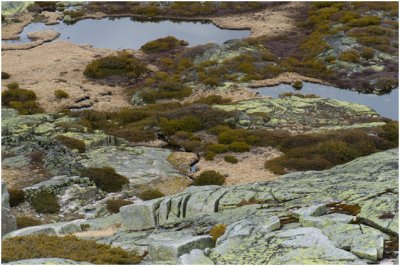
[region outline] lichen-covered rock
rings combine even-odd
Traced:
[[[166,149],[139,146],[137,147],[129,147],[121,145],[122,146],[111,146],[101,147],[91,150],[84,154],[84,158],[79,162],[85,167],[101,167],[108,166],[114,168],[116,172],[128,178],[130,183],[130,187],[132,187],[150,182],[162,178],[167,178],[182,177],[178,170],[173,167],[167,159],[171,152],[170,150]]]
[[[300,217],[300,223],[305,227],[312,227],[321,228],[332,225],[337,224],[344,223],[342,224],[347,224],[356,219],[354,218],[356,217],[348,215],[337,213],[333,213],[327,215],[316,217],[308,216],[304,217]]]
[[[383,125],[385,123],[370,119],[380,117],[375,111],[368,107],[360,104],[341,101],[323,98],[305,98],[294,96],[291,97],[275,98],[274,99],[266,98],[260,98],[242,101],[227,105],[216,105],[213,107],[227,111],[242,111],[240,119],[237,123],[238,126],[246,128],[281,128],[293,130],[299,130],[310,131],[330,129],[347,128],[367,127]],[[355,121],[364,118],[364,122]]]
[[[189,254],[185,254],[179,257],[178,263],[182,265],[214,265],[213,261],[206,256],[202,250],[198,249],[193,249]]]
[[[158,208],[161,200],[156,199],[154,200],[146,201],[141,203],[129,205],[124,206],[120,208],[120,212],[123,229],[128,230],[134,230],[138,231],[143,230],[155,228],[156,226],[155,210]]]
[[[74,220],[76,221],[68,222],[62,222],[58,223],[41,225],[35,226],[27,227],[11,232],[4,236],[4,238],[8,238],[21,236],[34,235],[64,235],[72,233],[81,232],[82,230],[80,224],[80,223],[84,221],[85,220]]]
[[[1,218],[2,222],[1,223],[1,233],[2,237],[6,234],[13,231],[17,229],[16,219],[14,215],[11,213],[10,209],[9,200],[9,196],[5,182],[1,182],[1,207],[2,209],[1,214]]]
[[[363,235],[356,239],[358,240],[353,241],[353,245],[351,247],[351,252],[361,258],[373,261],[377,261],[377,260],[382,258],[383,256],[384,244],[384,240],[382,236]]]
[[[161,233],[148,236],[150,240],[149,251],[149,261],[161,261],[172,262],[176,263],[179,257],[184,254],[189,252],[194,249],[204,249],[213,246],[213,242],[211,236],[194,236],[192,231],[182,230],[184,231]]]
[[[147,254],[144,263],[156,263],[211,262],[215,264],[364,264],[381,260],[384,246],[383,241],[399,235],[393,225],[397,223],[398,211],[396,206],[398,181],[398,149],[393,149],[357,159],[344,165],[337,166],[329,170],[300,172],[283,175],[279,180],[227,187],[213,186],[191,187],[178,194],[157,199],[125,206],[120,209],[120,217],[116,216],[99,223],[97,219],[76,222],[87,230],[101,230],[111,227],[116,229],[121,222],[122,228],[108,235],[90,236],[96,242],[109,244],[142,254]],[[217,224],[223,224],[227,226],[224,234],[218,238],[215,249],[210,243],[210,229]],[[350,206],[347,214],[338,208],[333,208],[334,204]],[[201,252],[190,252],[195,249],[204,250]],[[54,224],[52,233],[56,234]]]
[[[209,257],[218,264],[331,264],[339,261],[348,264],[360,264],[364,262],[360,260],[354,255],[341,249],[336,248],[334,244],[318,229],[310,227],[300,228],[276,231],[268,234],[252,234],[248,237],[239,239],[228,239],[214,249]]]

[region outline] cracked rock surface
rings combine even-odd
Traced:
[[[288,174],[276,181],[249,184],[224,188],[217,186],[190,187],[183,192],[175,195],[125,206],[111,219],[102,222],[100,219],[82,220],[59,225],[42,225],[33,231],[43,230],[47,226],[51,232],[62,236],[61,227],[69,232],[74,228],[71,224],[89,224],[97,227],[85,226],[86,233],[96,230],[102,230],[114,226],[115,230],[109,235],[95,235],[86,234],[85,238],[147,255],[142,263],[147,264],[161,263],[166,264],[344,264],[364,264],[388,259],[385,255],[388,251],[385,242],[398,238],[398,185],[398,149],[393,149],[357,159],[346,164],[323,171],[311,171]],[[215,242],[211,241],[210,230],[215,224],[226,224],[225,232]],[[14,236],[28,231],[22,232],[18,230],[12,233]],[[75,234],[79,237],[81,226]]]

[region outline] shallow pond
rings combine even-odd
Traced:
[[[26,36],[30,32],[52,29],[60,33],[59,39],[66,40],[79,44],[90,44],[98,48],[124,49],[128,48],[133,49],[138,49],[147,42],[155,39],[165,37],[169,35],[188,41],[190,46],[194,46],[211,42],[221,44],[228,40],[248,37],[250,34],[250,30],[233,30],[221,29],[211,23],[182,21],[177,22],[169,20],[153,21],[139,21],[132,18],[122,18],[85,19],[70,25],[61,22],[55,25],[46,25],[43,23],[32,23],[26,26],[20,36],[20,40],[8,41],[6,42],[21,43],[31,42]]]
[[[398,120],[399,106],[399,92],[398,88],[394,90],[389,94],[381,95],[359,93],[355,91],[340,89],[336,87],[304,82],[303,87],[300,91],[295,91],[291,85],[283,84],[276,86],[259,88],[254,90],[260,93],[260,95],[267,96],[278,97],[280,93],[289,92],[298,92],[302,94],[314,94],[324,98],[330,98],[362,104],[372,108],[382,116],[396,120]]]

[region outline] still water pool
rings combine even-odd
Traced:
[[[254,90],[260,93],[260,95],[267,96],[278,97],[280,93],[291,92],[298,92],[302,94],[314,94],[324,98],[331,98],[339,100],[353,102],[365,105],[370,107],[384,117],[390,118],[394,120],[398,120],[399,112],[399,92],[398,88],[394,90],[389,94],[380,95],[370,94],[364,94],[354,91],[346,90],[331,86],[322,85],[313,83],[303,82],[303,88],[299,91],[295,91],[292,86],[285,84],[281,84],[277,86],[259,88]]]
[[[52,29],[60,33],[59,39],[66,40],[79,44],[90,44],[98,48],[123,49],[138,49],[147,42],[155,39],[165,37],[169,35],[188,41],[190,46],[195,46],[200,44],[213,43],[221,44],[228,40],[248,37],[250,34],[250,30],[233,30],[221,29],[209,22],[177,21],[166,20],[156,21],[141,21],[125,17],[123,18],[84,19],[71,25],[61,22],[55,25],[46,25],[43,23],[32,23],[26,26],[20,36],[20,40],[8,41],[6,42],[22,43],[31,42],[26,35],[30,32]]]

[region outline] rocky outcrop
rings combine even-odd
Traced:
[[[125,206],[120,209],[120,217],[110,218],[105,222],[98,219],[76,222],[102,226],[84,230],[97,230],[121,224],[121,228],[110,235],[97,236],[93,234],[90,238],[100,243],[109,244],[142,254],[147,254],[144,263],[226,264],[364,264],[385,259],[394,259],[387,254],[397,254],[398,250],[390,250],[390,241],[395,242],[398,237],[398,150],[394,149],[359,158],[346,164],[323,171],[299,172],[285,175],[276,181],[256,183],[225,188],[215,186],[191,187],[179,194]],[[217,224],[227,225],[225,231],[214,244],[209,235],[210,229]],[[17,236],[22,231],[18,230],[12,233]]]
[[[306,98],[294,96],[273,99],[261,98],[244,101],[228,105],[217,105],[213,107],[228,111],[241,111],[240,119],[237,124],[239,127],[248,128],[289,129],[287,130],[318,131],[330,129],[342,129],[362,127],[370,127],[383,125],[384,122],[377,122],[378,114],[369,107],[359,104],[323,98]]]
[[[2,207],[1,218],[2,222],[1,223],[1,233],[2,237],[6,234],[17,229],[16,219],[14,215],[12,214],[10,210],[9,199],[9,195],[6,186],[4,182],[1,182],[1,209]]]
[[[114,168],[116,172],[128,178],[130,182],[130,187],[148,183],[153,180],[168,177],[181,177],[182,179],[186,179],[167,159],[171,154],[171,150],[158,148],[137,146],[135,147],[121,146],[109,146],[96,148],[85,153],[83,159],[79,162],[85,167],[101,167],[108,166]]]

